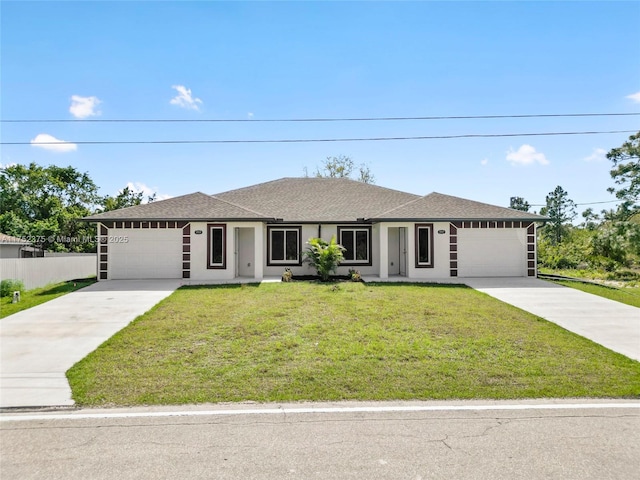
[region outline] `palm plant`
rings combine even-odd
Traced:
[[[310,238],[307,243],[309,246],[304,254],[304,261],[310,264],[317,272],[323,282],[328,281],[331,273],[335,273],[338,266],[343,261],[343,253],[346,249],[337,243],[335,235],[328,242],[320,238]]]

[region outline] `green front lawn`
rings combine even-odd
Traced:
[[[573,281],[553,280],[553,282],[562,285],[613,300],[640,308],[640,287],[633,287],[611,288],[604,286],[592,284],[587,284]]]
[[[640,363],[613,352],[557,326],[466,287],[429,285],[294,282],[181,288],[109,340],[67,372],[74,398],[79,404],[92,406],[252,401],[436,399],[565,397],[617,397],[640,398]]]
[[[2,318],[32,307],[49,301],[58,297],[85,287],[95,282],[96,278],[86,278],[88,279],[75,280],[49,285],[41,288],[29,290],[22,293],[20,302],[13,304],[11,297],[0,298],[0,318]]]

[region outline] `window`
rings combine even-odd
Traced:
[[[433,224],[415,224],[415,231],[416,255],[416,268],[433,268]]]
[[[301,250],[301,227],[268,227],[268,265],[301,265],[301,260],[300,252]]]
[[[222,224],[208,224],[207,227],[208,236],[207,251],[207,268],[212,269],[226,269],[226,225]]]
[[[338,227],[338,243],[346,249],[343,253],[344,259],[341,265],[371,265],[371,227]]]

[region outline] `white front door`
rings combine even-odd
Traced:
[[[236,275],[240,277],[255,277],[255,246],[255,233],[254,228],[236,228],[235,242],[236,262]]]
[[[388,275],[400,275],[400,257],[399,228],[390,227],[388,230]]]
[[[400,227],[399,230],[399,274],[402,276],[407,276],[407,227]]]

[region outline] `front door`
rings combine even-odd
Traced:
[[[407,276],[407,227],[401,227],[397,230],[399,230],[399,274],[402,276]]]
[[[236,276],[241,277],[249,277],[253,278],[255,275],[255,268],[254,264],[255,250],[254,246],[255,242],[255,235],[254,228],[236,228],[235,242],[236,264]]]

